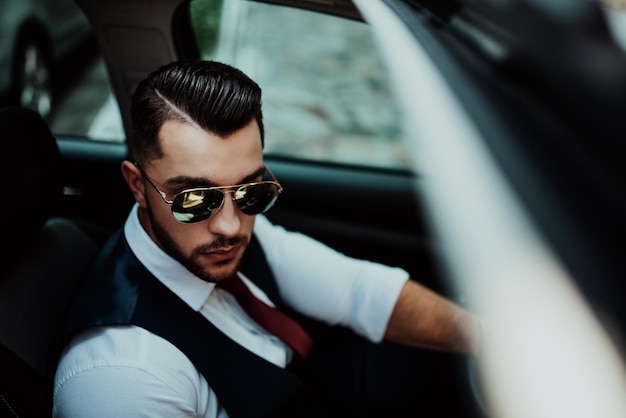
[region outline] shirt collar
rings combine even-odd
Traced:
[[[132,251],[143,265],[160,281],[193,309],[198,312],[214,288],[216,284],[204,281],[193,274],[185,267],[162,250],[147,233],[139,222],[138,211],[138,204],[134,204],[124,226],[124,231],[126,239]]]

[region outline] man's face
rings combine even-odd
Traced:
[[[263,168],[262,147],[259,129],[255,121],[226,138],[221,138],[205,131],[197,126],[169,120],[160,129],[160,139],[164,156],[142,168],[159,189],[166,193],[169,200],[182,190],[197,187],[227,186],[260,180]],[[232,199],[232,193],[227,193],[221,209],[209,219],[198,223],[184,224],[174,220],[170,207],[152,186],[146,185],[144,189],[145,205],[140,204],[140,219],[143,226],[151,237],[162,249],[180,262],[193,273],[204,280],[214,282],[230,277],[235,273],[251,237],[255,216],[246,215],[237,208]]]

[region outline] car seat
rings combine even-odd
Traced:
[[[17,417],[51,416],[51,375],[56,365],[52,363],[51,352],[57,331],[73,291],[99,247],[99,241],[90,229],[88,233],[77,221],[53,216],[63,194],[60,165],[60,153],[55,139],[42,117],[33,111],[18,107],[0,108],[0,137],[2,138],[4,161],[0,166],[3,180],[1,230],[2,250],[0,256],[0,416]]]

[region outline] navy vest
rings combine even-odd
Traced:
[[[104,325],[134,324],[168,340],[184,353],[201,372],[229,415],[234,417],[302,416],[304,404],[301,400],[304,386],[302,379],[291,370],[280,368],[245,349],[229,338],[198,313],[193,310],[158,280],[140,263],[131,250],[120,230],[106,244],[94,264],[70,311],[66,325],[63,341],[88,327]],[[278,308],[284,308],[275,280],[257,239],[253,237],[242,262],[241,271],[266,293]]]

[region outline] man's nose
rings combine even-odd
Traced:
[[[217,235],[220,235],[228,237],[237,235],[239,232],[241,224],[240,219],[241,214],[233,199],[233,192],[228,191],[224,195],[224,200],[222,205],[218,212],[211,218],[209,223],[211,232]]]

